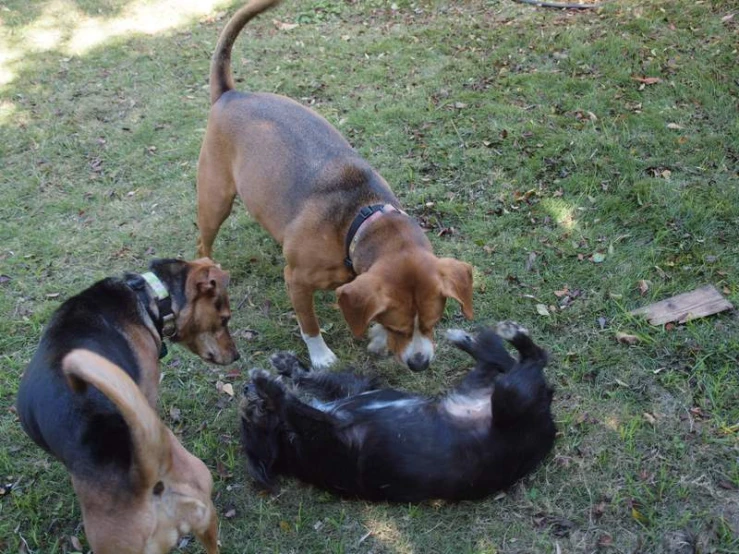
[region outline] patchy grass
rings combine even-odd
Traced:
[[[427,227],[438,252],[467,260],[476,267],[476,317],[481,324],[511,317],[527,325],[554,354],[548,375],[557,387],[555,410],[561,434],[552,457],[539,471],[502,497],[457,505],[389,506],[343,501],[288,481],[277,499],[258,495],[246,478],[238,446],[235,402],[215,389],[217,380],[242,381],[174,347],[162,366],[161,415],[214,472],[224,552],[526,553],[537,552],[739,552],[739,431],[739,320],[734,312],[682,325],[654,328],[629,316],[630,309],[712,282],[736,304],[739,300],[739,140],[736,6],[730,1],[615,0],[600,12],[542,10],[503,0],[457,3],[366,0],[355,4],[313,0],[287,4],[249,26],[235,48],[235,73],[241,89],[283,92],[326,115],[390,182],[408,211]],[[19,378],[54,308],[102,276],[143,269],[151,256],[194,256],[195,166],[208,111],[207,79],[209,58],[226,15],[239,5],[155,0],[6,0],[0,14],[0,149],[4,166],[0,176],[0,360],[0,551],[69,552],[71,535],[83,538],[80,513],[64,470],[24,437],[12,408]],[[280,248],[239,208],[220,231],[215,254],[233,275],[234,329],[244,357],[236,369],[266,365],[266,354],[277,349],[303,349],[282,280]],[[349,333],[328,293],[318,303],[328,342],[343,360],[374,368],[390,384],[428,392],[440,391],[462,375],[469,363],[442,343],[436,363],[428,373],[415,376],[392,361],[371,359]],[[617,330],[640,336],[637,346],[617,344]],[[457,306],[448,307],[444,326],[462,325]],[[301,23],[290,31],[278,30],[271,20]],[[538,315],[536,304],[549,306],[549,317]],[[182,410],[179,422],[170,417],[172,407]],[[181,550],[200,552],[193,541]]]

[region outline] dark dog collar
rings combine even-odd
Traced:
[[[147,312],[152,320],[161,340],[160,359],[167,355],[167,349],[164,340],[165,337],[170,338],[176,334],[176,327],[175,316],[172,309],[172,299],[166,287],[154,273],[147,272],[142,274],[136,275],[126,280],[126,284],[137,294],[142,301]],[[154,297],[156,301],[158,313],[154,314],[149,308],[150,302],[150,297],[147,288],[147,283],[154,292]]]
[[[345,266],[354,272],[352,256],[359,238],[358,231],[364,223],[373,218],[373,216],[378,217],[381,213],[396,212],[407,215],[405,212],[389,204],[376,204],[374,205],[362,207],[357,215],[352,222],[346,235],[345,244],[346,257],[344,261]]]

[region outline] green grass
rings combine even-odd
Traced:
[[[240,89],[280,92],[310,105],[330,120],[389,181],[410,214],[429,227],[436,251],[474,264],[476,322],[513,318],[528,326],[554,356],[547,374],[556,387],[555,413],[561,433],[551,458],[534,474],[500,498],[455,505],[389,506],[343,501],[287,480],[278,498],[259,496],[247,479],[239,451],[235,401],[216,391],[217,380],[243,382],[175,347],[162,366],[161,414],[187,447],[214,471],[223,552],[330,553],[739,552],[739,430],[739,321],[734,311],[673,327],[652,327],[628,314],[637,307],[711,282],[739,303],[739,98],[736,39],[739,16],[732,1],[615,0],[598,13],[534,9],[508,0],[455,2],[369,0],[350,3],[313,0],[286,4],[250,25],[235,46],[234,67]],[[64,469],[24,437],[12,408],[19,379],[50,316],[62,301],[104,276],[144,269],[151,256],[195,255],[195,167],[208,112],[207,65],[219,31],[238,3],[222,3],[190,14],[187,3],[117,0],[6,1],[0,11],[0,275],[0,349],[0,482],[6,486],[0,498],[0,552],[71,552],[71,535],[84,540],[79,509]],[[239,208],[220,232],[214,255],[232,274],[233,327],[243,356],[236,369],[264,366],[270,351],[303,348],[282,280],[282,259],[278,246]],[[433,394],[462,376],[470,362],[443,343],[431,371],[416,376],[392,361],[370,358],[362,341],[353,340],[329,293],[319,297],[318,310],[329,344],[344,361],[372,369],[390,384]],[[442,327],[468,325],[451,304]],[[639,335],[641,342],[629,347],[614,340],[617,330]],[[80,31],[91,17],[106,32],[92,39]],[[271,20],[301,23],[291,31],[277,30]],[[536,304],[550,305],[550,317],[538,316]],[[640,85],[641,77],[660,77],[660,83]],[[175,21],[146,33],[138,27]],[[134,18],[148,5],[156,16]],[[174,407],[181,409],[181,421],[169,417]],[[193,540],[183,551],[201,552]]]

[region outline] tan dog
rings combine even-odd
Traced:
[[[37,351],[23,374],[16,404],[22,426],[35,443],[61,461],[69,471],[82,508],[86,533],[95,553],[155,554],[169,551],[180,533],[197,532],[210,554],[217,552],[215,514],[209,500],[212,483],[204,464],[189,454],[154,415],[160,378],[159,363],[165,337],[181,344],[208,361],[227,365],[240,357],[228,330],[229,315],[228,274],[207,258],[189,262],[166,259],[151,261],[149,272],[104,279],[65,301],[46,326]],[[70,389],[65,373],[72,372],[95,386],[74,393]],[[97,354],[69,354],[82,348]]]
[[[65,356],[62,367],[72,389],[83,394],[90,384],[108,398],[118,409],[128,427],[132,448],[132,464],[126,476],[102,472],[86,478],[74,474],[72,479],[75,490],[80,499],[88,541],[96,554],[164,554],[174,548],[182,535],[193,532],[203,544],[208,554],[217,554],[217,516],[211,497],[213,481],[205,464],[186,450],[171,431],[161,422],[136,384],[121,368],[89,350],[77,349]],[[121,491],[121,483],[125,481],[125,492]]]
[[[398,201],[385,181],[324,118],[287,97],[266,93],[236,93],[230,67],[231,48],[244,24],[280,0],[257,0],[237,11],[221,34],[211,63],[210,84],[212,106],[199,160],[198,195],[199,256],[210,256],[215,235],[230,212],[237,193],[241,197],[251,215],[282,245],[287,264],[284,273],[290,296],[314,368],[328,367],[337,360],[323,340],[313,306],[313,293],[319,289],[337,289],[339,307],[355,336],[363,334],[372,320],[381,324],[372,328],[369,349],[379,353],[388,349],[415,371],[427,368],[434,355],[433,329],[442,316],[447,297],[460,301],[465,317],[472,318],[472,266],[452,259],[435,257],[430,243],[420,227],[402,211]]]

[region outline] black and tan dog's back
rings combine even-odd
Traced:
[[[208,361],[226,365],[237,359],[238,354],[228,329],[230,310],[227,292],[228,274],[207,258],[189,262],[174,260],[156,260],[151,263],[150,272],[103,280],[64,302],[47,325],[37,350],[22,378],[17,400],[17,409],[23,428],[37,444],[60,460],[72,474],[73,484],[80,501],[87,535],[95,552],[160,553],[168,550],[143,550],[148,526],[144,521],[155,517],[148,506],[157,492],[141,486],[142,478],[134,463],[136,446],[132,438],[130,423],[109,396],[92,387],[74,394],[61,367],[64,359],[72,350],[81,349],[92,352],[127,375],[151,408],[155,410],[160,373],[158,363],[165,334]],[[182,447],[172,446],[172,466],[192,469],[193,475],[202,473],[202,462],[195,463]],[[217,551],[210,545],[208,553]]]

